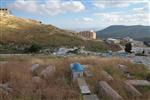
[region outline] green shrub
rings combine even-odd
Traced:
[[[25,53],[35,53],[39,52],[39,51],[42,47],[39,45],[35,43],[33,43],[29,48],[25,48],[24,52],[25,50]]]

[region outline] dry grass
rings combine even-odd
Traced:
[[[70,63],[77,62],[81,62],[79,63],[87,65],[91,64],[90,70],[93,72],[94,76],[90,78],[86,78],[87,82],[89,85],[92,92],[96,93],[97,87],[98,82],[101,80],[105,80],[103,76],[101,75],[101,71],[104,70],[108,72],[114,79],[114,81],[108,82],[123,98],[130,100],[134,99],[129,96],[123,87],[123,83],[122,82],[127,79],[125,78],[117,68],[116,66],[119,64],[123,64],[127,66],[129,71],[132,75],[134,79],[145,79],[145,78],[148,73],[148,72],[143,65],[139,65],[133,64],[126,60],[118,58],[110,58],[90,57],[78,57],[56,58],[57,57],[52,58],[46,57],[14,57],[14,59],[10,58],[4,59],[9,61],[9,63],[0,66],[0,83],[9,83],[13,90],[9,95],[6,95],[1,93],[0,100],[79,100],[80,96],[79,90],[77,86],[77,84],[72,83],[71,79],[71,75],[69,67]],[[38,83],[34,82],[32,78],[33,76],[31,73],[30,69],[33,63],[34,65],[35,63],[39,63],[41,68],[37,71],[37,75],[47,66],[50,64],[56,67],[56,72],[51,76],[45,79],[42,79],[42,81]],[[141,91],[142,91],[146,90],[146,92],[142,92],[143,94],[144,100],[146,100],[150,99],[148,93],[150,93],[150,89],[149,88],[143,89],[142,87]]]

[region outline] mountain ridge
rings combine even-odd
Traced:
[[[109,37],[115,38],[119,38],[130,37],[134,39],[139,39],[141,38],[150,37],[150,26],[138,25],[127,26],[125,25],[112,25],[102,30],[95,32],[97,33],[97,37],[100,38],[111,38]]]

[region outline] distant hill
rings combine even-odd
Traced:
[[[138,25],[131,26],[117,25],[113,25],[111,26],[110,26],[102,30],[98,31],[97,32],[97,37],[100,38],[108,38],[110,37],[115,38],[119,38],[130,37],[136,39],[141,39],[146,37],[150,37],[150,26],[146,26]]]
[[[74,47],[80,47],[85,46],[85,49],[93,51],[98,51],[113,50],[117,50],[119,47],[115,45],[109,45],[103,42],[96,41],[92,40],[85,40],[76,36],[72,34],[73,32],[66,30],[61,29],[56,27],[52,25],[47,25],[43,24],[39,21],[33,20],[31,19],[19,18],[15,16],[11,15],[3,15],[5,16],[1,16],[0,22],[1,26],[0,31],[0,53],[22,53],[24,49],[28,48],[29,47],[33,45],[31,44],[36,44],[42,47],[42,49],[50,49],[52,50],[56,48],[65,47],[69,47],[67,48]]]

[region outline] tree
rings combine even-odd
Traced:
[[[131,51],[132,49],[132,44],[131,43],[127,43],[125,46],[125,52],[132,53]]]
[[[34,53],[38,52],[41,48],[41,46],[35,43],[33,43],[29,48],[25,48],[25,52],[27,53],[31,52],[29,53]]]

